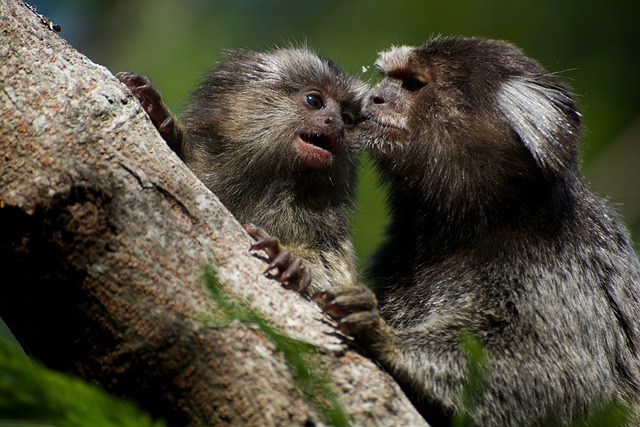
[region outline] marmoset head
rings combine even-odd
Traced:
[[[343,72],[338,65],[304,48],[285,48],[267,52],[239,51],[230,52],[213,70],[194,94],[194,101],[186,115],[189,143],[198,148],[187,149],[187,156],[206,157],[201,163],[211,165],[211,158],[224,162],[231,158],[240,161],[244,167],[257,169],[266,176],[301,175],[301,179],[330,175],[335,179],[353,172],[358,148],[355,124],[366,87],[360,80]]]
[[[366,144],[372,155],[378,159],[383,170],[392,171],[393,176],[441,192],[464,191],[464,197],[474,192],[498,193],[512,184],[513,178],[526,177],[547,179],[561,176],[577,167],[577,148],[579,137],[580,117],[567,87],[558,79],[512,45],[501,41],[456,37],[434,39],[420,47],[395,47],[380,54],[375,64],[384,78],[370,93],[363,109]]]

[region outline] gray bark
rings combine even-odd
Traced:
[[[238,322],[214,327],[202,322],[202,315],[216,308],[202,281],[203,266],[213,266],[225,291],[242,299],[287,334],[319,347],[321,360],[354,425],[426,425],[392,379],[367,358],[348,347],[314,304],[263,276],[264,262],[247,252],[251,240],[213,194],[207,190],[163,142],[133,96],[108,71],[78,53],[47,26],[19,0],[0,0],[0,269],[0,314],[26,351],[52,368],[73,373],[100,384],[110,392],[128,397],[155,416],[165,418],[171,425],[280,425],[323,424],[326,419],[303,395],[281,353],[255,326]]]

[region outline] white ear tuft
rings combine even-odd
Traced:
[[[507,121],[545,173],[555,175],[564,173],[574,160],[578,136],[577,121],[569,119],[571,115],[579,115],[574,109],[572,100],[567,94],[555,87],[542,85],[534,80],[520,77],[512,79],[502,84],[498,92],[497,99],[498,108]]]

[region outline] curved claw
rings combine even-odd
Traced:
[[[269,258],[273,260],[278,257],[281,251],[279,243],[277,239],[273,237],[269,237],[257,241],[257,242],[250,246],[250,251],[264,250]]]
[[[342,332],[353,337],[363,345],[370,348],[372,343],[384,341],[387,336],[384,327],[384,323],[381,318],[377,306],[377,301],[372,291],[363,285],[354,288],[337,291],[324,291],[316,293],[313,297],[321,306],[323,311],[338,322],[337,328]]]
[[[301,292],[305,292],[309,286],[311,282],[312,278],[311,273],[309,267],[304,267],[302,270],[302,275],[299,280],[298,285],[298,291]]]
[[[163,138],[171,148],[175,152],[182,158],[182,144],[183,132],[180,126],[174,118],[172,113],[162,100],[161,94],[151,83],[146,77],[134,72],[120,72],[115,75],[122,83],[124,83],[139,100],[141,105]]]
[[[251,223],[244,223],[243,226],[249,235],[257,241],[250,247],[250,251],[264,250],[270,262],[264,272],[267,273],[277,268],[279,274],[278,279],[281,282],[289,282],[298,286],[298,291],[305,292],[311,282],[311,270],[307,267],[303,267],[301,259],[293,255],[287,249],[282,249],[277,238],[271,236],[263,229]]]
[[[266,273],[276,268],[281,272],[285,271],[292,261],[291,260],[291,253],[286,250],[281,250],[275,258],[271,262],[265,272]]]
[[[295,258],[286,268],[282,273],[280,277],[280,281],[284,281],[284,282],[299,278],[301,275],[301,270],[300,270],[302,262],[300,258]]]
[[[372,291],[364,286],[360,286],[356,288],[342,290],[337,292],[323,291],[314,295],[313,298],[321,304],[323,311],[332,317],[339,320],[350,316],[355,313],[370,312],[377,310],[377,301]]]
[[[263,240],[271,237],[263,228],[259,227],[252,223],[243,223],[242,225],[249,235],[255,239],[253,240]]]

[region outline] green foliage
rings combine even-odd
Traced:
[[[472,416],[482,401],[486,387],[489,370],[489,357],[483,344],[478,337],[466,331],[461,334],[461,341],[463,350],[467,356],[467,377],[461,395],[461,410],[454,416],[453,427],[473,427]],[[576,422],[569,427],[620,427],[627,426],[632,418],[632,409],[627,405],[621,402],[610,402],[586,419]],[[555,423],[542,423],[542,427],[555,427]]]
[[[306,401],[318,410],[328,424],[334,426],[349,426],[349,420],[344,408],[325,371],[319,361],[317,348],[309,343],[294,339],[281,332],[258,313],[240,300],[222,289],[212,268],[205,268],[204,279],[213,299],[218,304],[218,309],[205,318],[208,323],[213,326],[222,326],[235,321],[243,324],[256,326],[266,338],[270,340],[282,354],[298,386],[302,392]]]
[[[461,395],[462,411],[456,414],[453,423],[454,427],[465,427],[473,425],[471,417],[481,402],[484,394],[488,374],[487,367],[487,355],[484,347],[480,340],[474,335],[466,331],[461,334],[462,345],[467,357],[467,377]]]
[[[29,359],[14,346],[0,339],[0,425],[7,425],[9,421],[23,423],[27,422],[48,423],[61,427],[84,427],[163,426],[162,422],[154,421],[146,414],[137,409],[133,404],[111,396],[97,387],[74,377],[48,369]]]
[[[594,414],[585,421],[581,423],[576,423],[575,427],[617,427],[628,426],[632,418],[632,410],[628,405],[618,402],[614,402],[604,406],[603,408]]]

